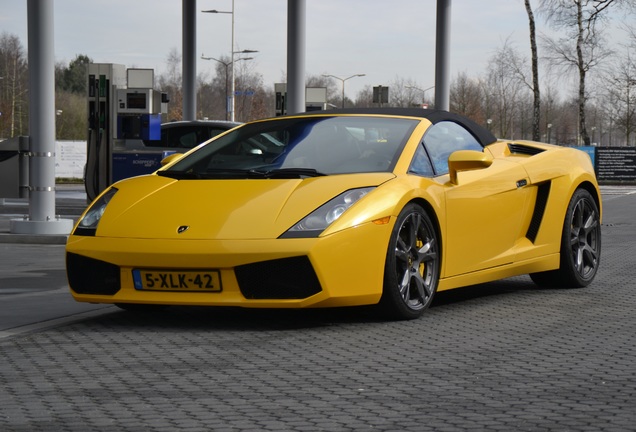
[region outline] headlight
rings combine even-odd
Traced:
[[[316,237],[335,221],[350,207],[369,192],[375,187],[364,187],[366,188],[353,189],[345,192],[334,198],[323,205],[304,218],[282,235],[281,238],[303,238]]]
[[[99,222],[109,202],[118,190],[117,188],[112,187],[105,193],[95,201],[91,205],[85,214],[79,221],[73,235],[94,236]]]

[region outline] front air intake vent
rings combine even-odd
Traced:
[[[512,154],[516,154],[533,156],[543,152],[544,150],[540,148],[519,144],[513,143],[509,143],[508,146],[509,150]]]
[[[121,288],[120,275],[120,268],[113,264],[69,252],[66,256],[66,260],[67,274],[70,287],[73,291],[79,294],[112,295],[116,294]]]
[[[304,299],[316,294],[322,290],[320,283],[309,259],[305,256],[272,260],[239,266],[235,268],[236,277],[242,294],[246,299]]]

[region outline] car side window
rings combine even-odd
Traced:
[[[226,131],[228,129],[210,128],[209,127],[207,136],[203,137],[200,137],[205,141],[218,135]]]
[[[429,177],[434,175],[433,167],[432,166],[423,144],[421,142],[417,149],[408,172],[410,173],[421,176]]]
[[[166,128],[162,130],[161,147],[172,148],[185,148],[190,149],[206,140],[200,136],[201,128],[199,127],[179,127],[177,128]]]
[[[196,131],[190,131],[192,132],[182,134],[179,138],[178,147],[189,148],[187,149],[192,148],[198,144],[199,142],[198,136]]]
[[[444,121],[431,126],[426,132],[424,136],[424,146],[432,164],[435,175],[442,175],[448,173],[448,158],[451,153],[460,150],[471,150],[482,151],[483,147],[471,133],[462,126],[456,123],[449,121]]]

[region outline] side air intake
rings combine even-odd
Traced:
[[[537,195],[534,209],[530,225],[526,234],[526,236],[533,244],[538,234],[547,203],[549,195],[551,183],[547,182],[537,186]]]
[[[509,143],[508,146],[509,150],[512,154],[516,154],[527,155],[532,156],[543,152],[545,150],[538,148],[534,147],[520,144],[513,143]]]

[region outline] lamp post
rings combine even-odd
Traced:
[[[342,108],[346,107],[345,106],[345,82],[350,79],[356,77],[362,77],[367,75],[365,74],[358,74],[352,75],[346,78],[342,78],[334,75],[323,74],[324,77],[329,77],[337,79],[341,81],[342,83]]]
[[[201,59],[206,60],[213,60],[225,66],[225,89],[226,111],[226,120],[230,120],[230,107],[229,109],[230,102],[228,93],[229,71],[229,67],[233,65],[234,62],[230,61],[231,62],[226,62],[215,58],[209,57],[205,57],[202,53]],[[252,57],[243,57],[245,58],[240,58],[235,61],[242,61],[252,60]]]
[[[423,93],[422,100],[423,104],[425,103],[426,91],[430,90],[436,87],[435,86],[435,85],[432,86],[425,89],[422,89],[418,87],[414,86],[404,86],[406,87],[404,88],[417,90]]]
[[[255,53],[259,51],[251,50],[234,51],[234,42],[235,28],[234,11],[235,9],[234,4],[234,0],[232,0],[232,11],[204,10],[203,9],[202,13],[214,13],[216,14],[221,13],[226,14],[230,14],[232,18],[231,25],[231,51],[230,49],[231,57],[231,83],[230,104],[230,120],[235,122],[235,100],[234,95],[235,91],[234,66],[234,55],[242,53]]]

